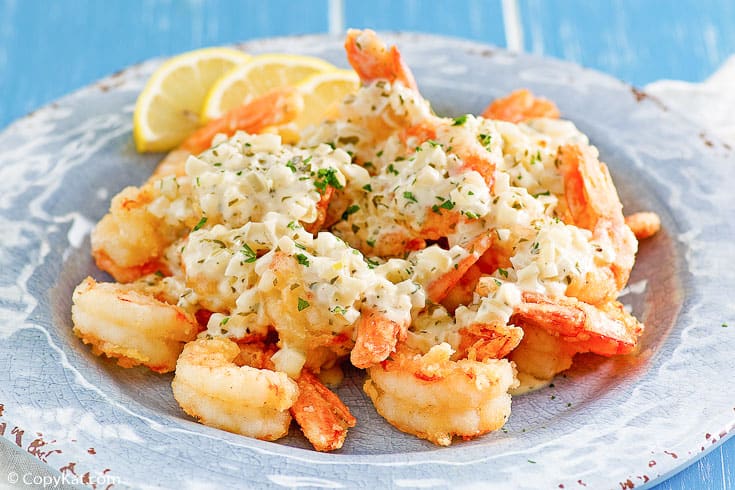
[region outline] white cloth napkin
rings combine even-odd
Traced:
[[[718,136],[725,142],[735,145],[735,56],[732,56],[711,76],[701,83],[693,83],[671,80],[663,80],[651,83],[644,88],[646,92],[658,98],[670,108],[684,115],[694,122]]]

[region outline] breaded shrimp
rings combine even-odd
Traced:
[[[511,321],[519,325],[530,325],[542,328],[548,332],[559,337],[573,345],[576,352],[591,352],[605,356],[610,356],[631,353],[635,348],[639,337],[645,327],[631,315],[625,311],[619,302],[613,301],[601,305],[593,306],[573,298],[550,298],[539,293],[523,292],[522,303],[517,306]]]
[[[239,434],[264,440],[276,440],[287,434],[291,419],[289,410],[297,400],[299,393],[298,385],[284,373],[242,365],[238,365],[234,362],[241,352],[237,344],[225,338],[201,338],[187,344],[178,360],[172,386],[174,397],[185,412],[206,425]]]
[[[496,119],[516,123],[536,118],[545,118],[558,119],[560,114],[558,109],[554,103],[544,98],[536,97],[527,89],[519,89],[504,97],[495,100],[489,104],[483,112],[482,116],[489,119]]]
[[[198,332],[197,322],[192,316],[177,306],[168,304],[119,284],[107,283],[98,283],[88,276],[73,292],[72,319],[74,326],[74,333],[86,343],[92,345],[93,351],[96,355],[104,354],[112,358],[117,358],[119,366],[130,367],[142,364],[157,372],[164,373],[174,370],[176,362],[185,342],[192,340]]]
[[[598,160],[590,147],[584,147],[577,145],[567,145],[559,148],[560,170],[564,180],[564,195],[559,205],[562,221],[592,231],[592,241],[608,252],[607,256],[597,255],[595,259],[596,266],[583,276],[573,278],[565,293],[592,305],[614,300],[626,284],[633,266],[637,249],[637,240],[630,228],[626,225],[622,212],[622,205],[606,165]]]
[[[481,362],[464,359],[457,361],[450,360],[453,351],[447,343],[432,347],[425,355],[416,354],[404,347],[382,363],[367,370],[370,377],[363,388],[373,402],[378,412],[398,429],[443,446],[450,445],[454,436],[469,439],[498,429],[504,425],[510,414],[511,396],[506,392],[517,384],[512,364],[506,360],[488,360]]]

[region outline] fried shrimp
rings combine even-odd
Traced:
[[[369,377],[364,387],[379,413],[398,429],[443,446],[451,445],[453,435],[468,439],[500,428],[506,421],[510,413],[511,396],[506,392],[516,384],[514,369],[508,360],[488,360],[481,362],[464,359],[455,362],[450,359],[453,351],[448,344],[443,343],[433,347],[424,355],[416,354],[405,348],[399,349],[391,358],[368,370]]]
[[[103,354],[116,359],[121,367],[131,367],[142,364],[157,372],[164,373],[174,370],[176,362],[185,342],[192,340],[198,331],[198,325],[193,317],[177,306],[168,304],[119,284],[98,283],[88,276],[73,292],[72,319],[74,326],[74,333],[86,343],[92,345],[93,352],[98,355]]]
[[[644,328],[632,315],[627,313],[619,302],[614,301],[601,305],[593,306],[572,298],[550,298],[536,293],[526,292],[522,296],[522,303],[516,307],[512,321],[521,325],[528,324],[539,327],[554,335],[558,336],[573,345],[576,352],[592,352],[600,355],[609,356],[632,353]]]
[[[172,386],[174,397],[185,412],[206,425],[243,435],[264,440],[277,440],[288,432],[291,419],[289,411],[299,396],[299,386],[284,373],[235,364],[234,360],[239,356],[240,350],[235,342],[221,338],[202,339],[187,343],[178,360]]]
[[[92,253],[99,268],[109,273],[119,282],[131,282],[147,274],[158,271],[168,272],[168,267],[164,258],[166,248],[196,225],[198,207],[191,198],[191,187],[188,178],[167,177],[156,181],[150,182],[140,188],[127,187],[112,199],[110,210],[95,227],[91,235]]]
[[[559,148],[560,169],[564,180],[564,196],[560,204],[562,219],[566,222],[592,232],[592,239],[603,252],[595,256],[595,267],[582,277],[575,276],[567,289],[566,294],[591,304],[605,303],[614,300],[626,284],[633,266],[637,249],[637,240],[630,228],[626,225],[622,211],[622,206],[606,165],[598,160],[590,147],[570,146]]]
[[[555,104],[547,99],[536,97],[527,89],[518,89],[505,97],[497,99],[490,103],[487,108],[483,111],[482,116],[489,119],[496,119],[516,123],[536,118],[545,118],[558,119],[560,114],[558,109]]]

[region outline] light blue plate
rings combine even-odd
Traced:
[[[0,431],[57,469],[73,461],[75,473],[119,477],[119,486],[194,488],[285,486],[392,488],[396,487],[558,488],[640,486],[679,469],[726,437],[735,424],[735,301],[735,227],[727,217],[735,206],[731,151],[655,101],[604,75],[559,61],[511,54],[491,47],[446,38],[407,34],[386,37],[399,44],[424,93],[439,114],[479,113],[490,100],[521,86],[556,101],[562,112],[588,134],[611,169],[627,211],[654,210],[662,217],[663,231],[641,245],[629,293],[621,299],[648,325],[638,357],[607,359],[584,356],[550,388],[514,399],[512,416],[504,431],[442,449],[393,429],[378,416],[361,390],[361,373],[352,371],[338,392],[359,419],[342,450],[328,455],[314,452],[296,430],[280,443],[261,442],[199,425],[180,411],[170,391],[171,376],[158,376],[144,369],[126,370],[93,355],[71,332],[70,303],[72,289],[88,274],[105,280],[90,258],[89,230],[105,213],[111,197],[126,185],[139,184],[149,175],[160,156],[141,156],[133,150],[131,131],[133,103],[144,82],[160,61],[136,66],[71,95],[13,124],[0,135],[0,400]],[[322,35],[251,42],[242,47],[249,52],[289,52],[316,55],[346,67],[340,39]]]

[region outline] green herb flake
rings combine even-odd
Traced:
[[[550,196],[550,191],[547,190],[547,191],[539,193],[533,194],[531,195],[535,198],[537,198],[540,196]]]
[[[302,311],[310,306],[310,303],[300,297],[298,297],[298,301],[297,308],[299,312]]]
[[[464,125],[467,120],[467,115],[463,115],[456,118],[454,118],[452,126],[459,126]]]
[[[298,172],[293,162],[293,160],[289,159],[285,165],[294,173]]]
[[[444,201],[439,207],[447,210],[451,210],[455,207],[455,203],[452,201],[448,199]]]
[[[252,263],[256,261],[257,257],[257,255],[248,244],[245,243],[240,251],[245,257],[246,257],[244,262],[248,263]]]
[[[371,184],[367,184],[363,186],[362,189],[368,192],[372,192],[372,188]]]
[[[330,186],[336,189],[342,189],[343,185],[339,181],[337,177],[337,170],[331,167],[324,169],[319,169],[317,172],[317,177],[314,183],[315,187],[322,193],[326,190],[327,186]]]
[[[208,219],[205,215],[204,217],[202,217],[198,223],[194,226],[193,231],[196,231],[203,227],[206,223]]]
[[[483,146],[488,147],[491,143],[492,139],[492,135],[486,134],[479,134],[477,138],[478,138],[478,140]]]
[[[395,175],[399,175],[398,169],[397,171],[392,163],[390,164],[389,164],[387,169],[388,171],[389,172]]]
[[[508,271],[502,268],[498,268],[497,270],[500,275],[506,278],[508,278]]]
[[[380,265],[379,262],[376,261],[367,257],[364,257],[364,259],[367,263],[370,269],[373,269],[379,265]]]
[[[360,209],[359,205],[354,204],[350,206],[343,212],[342,216],[342,220],[346,220],[350,215],[360,210]]]
[[[220,325],[222,326],[226,325],[228,322],[230,318],[231,317],[225,317],[221,320]]]
[[[338,306],[334,306],[331,310],[332,313],[343,315],[347,313],[347,309],[337,305]]]
[[[295,255],[296,258],[299,264],[307,267],[310,265],[308,257],[304,254],[300,253]]]
[[[413,202],[416,203],[418,202],[412,192],[406,191],[403,193],[403,197],[408,200]]]

